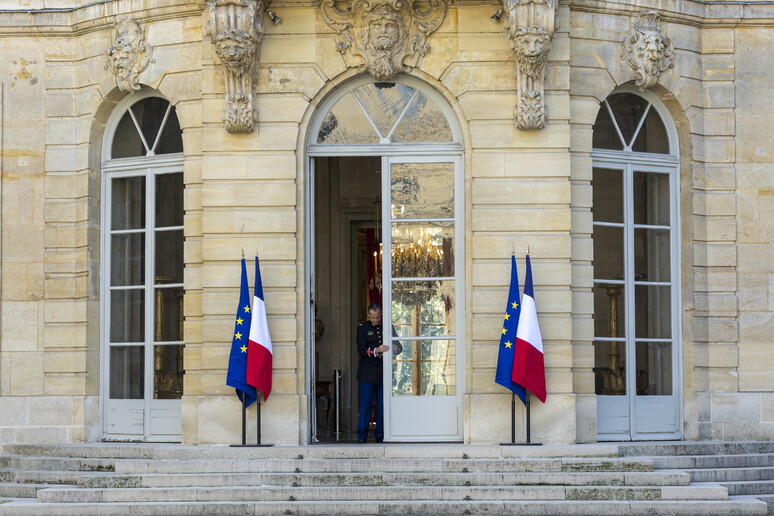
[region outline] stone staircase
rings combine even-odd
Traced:
[[[4,445],[0,461],[0,515],[113,515],[244,514],[267,515],[290,514],[412,514],[629,515],[633,514],[766,515],[766,504],[752,496],[727,496],[730,489],[714,481],[691,481],[691,473],[658,464],[673,456],[649,453],[656,458],[627,456],[644,450],[615,445],[486,446],[431,444],[386,444],[249,448],[101,443],[64,445]]]
[[[774,441],[761,441],[759,442],[691,442],[669,443],[643,443],[620,445],[619,450],[620,456],[639,457],[647,457],[652,459],[654,468],[680,469],[690,474],[692,482],[699,483],[713,482],[726,488],[731,496],[752,496],[768,503],[769,514],[774,514]]]

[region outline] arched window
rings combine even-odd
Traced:
[[[676,132],[667,112],[657,98],[648,92],[641,93],[631,88],[622,88],[601,103],[593,132],[593,194],[595,389],[598,396],[598,435],[600,440],[676,438],[680,436],[679,356],[680,336],[678,233],[678,165]]]
[[[182,395],[183,311],[183,206],[182,137],[174,106],[148,88],[123,100],[109,119],[103,148],[102,231],[102,359],[103,435],[108,439],[163,440],[176,441],[180,439],[180,399]]]

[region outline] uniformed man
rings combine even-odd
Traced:
[[[376,442],[382,442],[384,438],[383,393],[382,385],[383,381],[383,364],[382,357],[383,353],[389,350],[389,346],[383,344],[382,317],[382,310],[379,304],[371,304],[368,308],[368,321],[357,326],[357,349],[360,357],[357,373],[357,379],[359,383],[359,402],[358,437],[359,442],[367,443],[369,426],[375,399],[376,401],[376,424],[374,435]],[[394,351],[396,354],[403,350],[401,345],[396,343]]]

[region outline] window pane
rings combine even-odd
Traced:
[[[134,286],[144,284],[145,278],[145,233],[131,233],[129,234],[120,234],[112,235],[111,240],[111,286]]]
[[[439,396],[456,394],[456,348],[454,340],[427,340],[425,341],[401,341],[402,349],[401,354],[393,354],[393,396]]]
[[[623,171],[619,170],[599,168],[594,168],[592,184],[593,190],[593,201],[592,212],[594,221],[603,222],[624,223],[624,218],[623,201],[624,197],[623,186]]]
[[[183,278],[184,260],[183,262],[184,241],[183,230],[172,230],[170,231],[157,231],[155,235],[156,236],[155,257],[155,284],[183,283]]]
[[[454,218],[454,163],[437,163],[396,163],[391,166],[391,215],[393,219],[420,218]]]
[[[127,111],[122,117],[113,136],[111,152],[111,158],[115,159],[120,158],[146,156],[146,151],[138,132],[129,112]]]
[[[636,338],[671,338],[671,286],[636,285],[635,290],[635,305],[634,309],[636,321]]]
[[[181,399],[183,394],[183,355],[184,345],[158,345],[154,347],[154,399]]]
[[[635,280],[641,281],[670,282],[670,231],[663,229],[635,229],[634,233],[635,261]]]
[[[144,346],[112,346],[110,350],[110,399],[142,399],[144,395]]]
[[[624,233],[623,228],[594,225],[592,237],[594,252],[594,278],[600,280],[620,280],[624,279]]]
[[[639,123],[642,118],[649,103],[643,98],[637,95],[625,93],[611,95],[607,100],[611,107],[617,123],[627,145],[631,143],[636,129]]]
[[[610,116],[606,103],[601,102],[597,117],[593,126],[593,140],[592,144],[593,148],[598,149],[623,150],[623,145],[620,138],[617,133],[614,123]]]
[[[131,290],[113,290],[111,293],[111,301],[110,341],[119,343],[124,342],[140,342],[144,341],[144,290],[137,289]]]
[[[603,285],[598,284],[593,287],[594,299],[594,316],[595,336],[600,337],[609,337],[618,338],[626,336],[625,318],[624,285]]]
[[[155,198],[156,196],[156,227],[183,226],[183,220],[184,211],[183,202],[183,194],[184,190],[183,181],[183,174],[163,174],[157,175],[155,179],[156,184]]]
[[[145,227],[145,176],[136,176],[138,177],[118,178],[112,180],[111,229],[115,230],[134,229],[140,229]]]
[[[452,142],[453,136],[447,118],[434,102],[421,93],[418,93],[417,97],[396,129],[391,138],[392,142]]]
[[[398,118],[414,95],[416,90],[406,85],[386,82],[367,84],[354,90],[354,94],[378,129],[382,137],[386,138],[390,133],[398,120]]]
[[[669,175],[665,174],[638,172],[634,172],[634,223],[652,225],[670,225]]]
[[[455,302],[454,281],[399,281],[393,282],[392,299],[392,320],[395,333],[401,337],[436,336],[454,336],[456,330],[454,306]]]
[[[626,390],[625,370],[626,358],[626,347],[624,342],[612,342],[594,341],[595,361],[595,365],[594,369],[595,377],[595,393],[599,395],[626,395]]]
[[[669,141],[663,121],[657,111],[652,106],[647,115],[644,123],[632,148],[633,151],[638,152],[669,154]]]
[[[154,339],[157,342],[182,341],[183,327],[183,288],[167,288],[165,289],[155,289]]]
[[[161,128],[161,124],[167,109],[169,102],[161,98],[155,97],[152,97],[141,100],[130,107],[131,111],[133,112],[145,138],[147,145],[152,147]]]
[[[182,132],[180,127],[175,108],[172,107],[158,142],[155,148],[155,154],[160,155],[160,154],[179,153],[183,152]],[[148,141],[148,145],[152,146],[153,142]]]
[[[326,116],[321,126],[317,142],[328,144],[353,143],[360,144],[379,143],[380,139],[371,123],[367,118],[350,92],[340,100],[336,104]]]
[[[672,395],[672,379],[673,375],[672,364],[672,342],[636,342],[637,395]]]
[[[425,223],[393,223],[392,228],[392,277],[449,277],[454,275],[454,223],[442,223],[427,222]]]

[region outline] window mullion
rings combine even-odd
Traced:
[[[635,424],[636,420],[635,413],[636,385],[636,346],[635,342],[636,328],[636,319],[634,277],[634,198],[633,191],[634,187],[633,168],[631,164],[627,164],[624,173],[624,206],[625,242],[624,257],[625,263],[624,270],[625,286],[624,290],[625,308],[626,348],[625,354],[626,358],[625,372],[626,378],[626,391],[629,398],[630,418],[630,427],[631,435],[635,434]]]
[[[155,151],[160,139],[172,108],[171,101],[168,105],[158,131],[152,147],[148,152],[147,156],[155,156]]]
[[[651,108],[652,104],[649,102],[635,130],[631,141],[626,149],[627,150],[631,151],[642,127]]]
[[[630,151],[631,149],[627,147],[626,142],[619,127],[616,119],[612,109],[607,99],[604,102],[607,109],[614,127],[619,138],[624,151]]]
[[[153,342],[155,303],[154,304],[155,236],[155,176],[151,169],[146,169],[146,225],[145,286],[145,354],[145,407],[146,411],[145,424],[145,437],[151,436],[151,406],[153,398],[154,378],[153,370],[154,366],[153,353],[154,349]]]
[[[400,124],[411,106],[413,105],[417,98],[419,94],[419,90],[416,90],[411,98],[407,103],[405,107],[398,117],[395,123],[389,133],[387,137],[388,143],[391,142],[392,135],[396,129]]]
[[[131,117],[140,137],[144,147],[146,151],[146,156],[150,154],[150,149],[148,144],[143,133],[139,124],[135,116],[131,107],[128,110]]]

